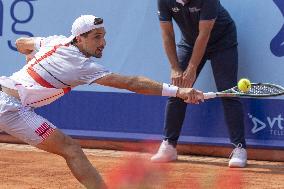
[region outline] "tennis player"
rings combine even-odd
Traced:
[[[2,76],[0,79],[1,90],[0,95],[0,129],[18,138],[27,143],[45,151],[59,155],[63,157],[76,179],[87,188],[106,188],[106,185],[98,172],[89,161],[79,145],[68,136],[65,135],[50,122],[34,112],[34,108],[41,107],[51,103],[68,92],[72,89],[79,85],[96,83],[101,85],[124,89],[138,93],[148,95],[155,95],[177,97],[189,103],[198,103],[203,100],[203,93],[197,90],[190,88],[179,88],[175,86],[166,84],[162,84],[141,76],[123,76],[109,71],[101,65],[95,62],[94,58],[101,58],[106,43],[105,38],[105,29],[103,23],[103,19],[90,15],[83,15],[74,21],[71,31],[72,35],[68,38],[64,36],[53,36],[45,38],[40,37],[30,38],[21,38],[16,41],[16,45],[19,52],[27,56],[28,62],[23,68],[9,77]]]

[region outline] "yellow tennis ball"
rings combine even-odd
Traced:
[[[250,80],[246,79],[247,78],[243,78],[239,80],[238,85],[238,89],[242,92],[248,92],[249,91],[251,87],[251,83]]]

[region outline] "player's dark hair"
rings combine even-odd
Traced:
[[[87,37],[90,32],[91,34],[91,31],[89,31],[87,32],[82,34],[79,36],[86,37]],[[77,41],[76,37],[71,41],[71,45],[73,45],[77,43]]]

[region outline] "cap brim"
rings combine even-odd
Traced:
[[[76,37],[72,35],[70,37],[66,38],[66,39],[65,43],[69,43]]]

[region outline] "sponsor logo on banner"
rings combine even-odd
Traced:
[[[284,24],[277,34],[272,40],[270,46],[271,51],[275,56],[279,57],[283,57],[284,55]],[[283,18],[284,16],[284,1],[282,0],[273,0],[274,2],[280,10],[282,14]]]
[[[274,117],[268,116],[265,118],[258,118],[250,114],[248,114],[249,117],[253,125],[253,129],[252,127],[251,132],[252,134],[256,134],[262,132],[269,132],[270,135],[277,136],[284,136],[284,128],[282,124],[284,120],[283,116],[280,113],[278,116]]]
[[[28,36],[32,37],[33,35],[30,31],[26,31],[19,29],[24,24],[26,24],[32,20],[34,13],[34,8],[32,2],[37,1],[35,0],[16,0],[6,1],[4,5],[3,0],[0,0],[0,38],[2,38],[2,36],[5,36],[5,32],[3,31],[12,30],[7,32],[12,33],[21,36]],[[13,50],[17,51],[13,41],[8,39],[7,43],[8,47]],[[19,11],[23,12],[27,12],[26,16],[22,17],[18,16],[17,12]],[[9,25],[8,24],[4,25],[4,20],[9,20],[7,19],[12,19],[12,23],[13,24]],[[6,17],[11,17],[9,18]]]

